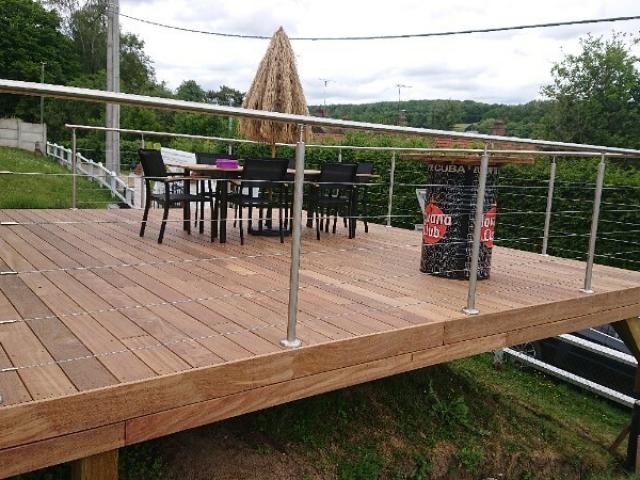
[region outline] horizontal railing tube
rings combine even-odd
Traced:
[[[434,137],[432,136],[486,141],[491,142],[501,141],[510,143],[534,145],[544,147],[558,147],[572,149],[585,149],[604,153],[609,152],[640,156],[640,150],[583,144],[482,134],[379,124],[335,119],[249,109],[165,98],[104,91],[100,90],[4,79],[0,79],[0,92],[7,93],[38,96],[45,96],[73,100],[80,100],[152,108],[217,115],[234,116],[245,118],[295,124],[304,124],[308,126],[333,127],[391,133],[398,133]]]

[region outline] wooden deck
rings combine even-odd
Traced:
[[[286,333],[290,240],[248,236],[245,247],[240,247],[236,229],[230,229],[228,244],[208,243],[208,234],[184,234],[175,211],[161,246],[156,243],[158,223],[149,224],[145,239],[138,238],[140,211],[0,210],[0,220],[27,224],[0,227],[0,270],[20,273],[0,275],[0,478],[83,457],[311,395],[502,347],[640,315],[640,273],[595,266],[592,295],[580,294],[584,269],[583,263],[495,247],[491,279],[478,284],[479,316],[467,317],[460,311],[466,302],[467,283],[419,274],[419,233],[373,225],[368,235],[359,230],[356,240],[348,240],[344,228],[317,241],[312,230],[303,229],[299,327],[303,347],[292,351],[278,345]]]

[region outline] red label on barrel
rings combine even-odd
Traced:
[[[496,222],[496,216],[497,210],[495,205],[485,213],[482,224],[481,231],[481,241],[485,244],[487,248],[493,248],[494,244],[494,238]]]
[[[432,198],[429,203],[425,208],[423,228],[423,242],[429,244],[434,244],[440,241],[446,233],[447,227],[451,225],[451,216],[445,214],[434,202]]]

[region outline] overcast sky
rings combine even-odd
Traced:
[[[298,61],[298,69],[309,105],[322,103],[325,91],[321,78],[332,79],[326,89],[326,103],[357,103],[398,99],[398,83],[412,86],[402,90],[402,99],[470,99],[487,102],[520,103],[540,97],[540,87],[549,81],[551,66],[567,53],[578,52],[578,38],[587,33],[610,35],[613,29],[637,34],[640,29],[640,20],[609,24],[588,25],[510,32],[401,40],[342,42],[292,42]],[[525,2],[513,0],[361,0],[121,0],[121,12],[154,21],[203,30],[237,33],[271,35],[281,24],[290,36],[342,36],[417,33],[640,14],[640,0],[538,0]],[[121,18],[121,30],[138,34],[146,43],[146,50],[154,62],[157,78],[175,89],[185,79],[193,79],[208,89],[217,89],[222,83],[246,92],[268,44],[266,40],[229,39],[164,29]]]

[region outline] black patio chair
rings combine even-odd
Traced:
[[[283,211],[286,207],[285,185],[288,159],[245,159],[240,184],[237,190],[229,195],[229,202],[235,204],[238,208],[238,219],[241,244],[244,244],[243,208],[248,207],[248,228],[252,229],[253,208],[259,209],[259,231],[263,230],[263,213],[265,209],[269,210],[278,209],[280,242],[284,243],[284,231],[283,227],[284,217]]]
[[[196,205],[196,212],[194,222],[194,228],[199,222],[199,231],[202,235],[204,231],[204,206],[205,202],[209,202],[211,213],[211,242],[217,235],[217,223],[219,212],[219,200],[218,189],[213,187],[213,181],[209,178],[203,178],[196,183],[196,194],[200,197],[200,201]],[[236,159],[236,157],[228,154],[216,154],[204,152],[195,152],[196,163],[207,165],[215,165],[217,160],[222,159]]]
[[[316,236],[319,241],[322,228],[322,216],[325,216],[324,228],[327,233],[329,229],[329,220],[332,212],[334,216],[333,233],[335,233],[338,214],[342,214],[347,221],[348,234],[349,238],[354,238],[355,234],[354,222],[355,202],[355,191],[357,164],[328,162],[321,165],[321,172],[314,187],[310,192],[309,207],[312,212],[312,217],[316,223]]]
[[[148,219],[148,215],[151,204],[154,201],[163,208],[163,216],[158,239],[158,243],[162,243],[163,238],[168,216],[169,208],[177,204],[181,204],[186,201],[190,202],[199,200],[198,196],[184,193],[184,188],[177,192],[173,192],[171,186],[177,182],[191,181],[189,177],[185,177],[180,173],[168,172],[165,165],[159,150],[155,150],[139,149],[139,155],[144,174],[145,186],[145,204],[143,218],[140,230],[140,236],[143,237]],[[164,191],[161,193],[153,193],[153,182],[164,185]]]

